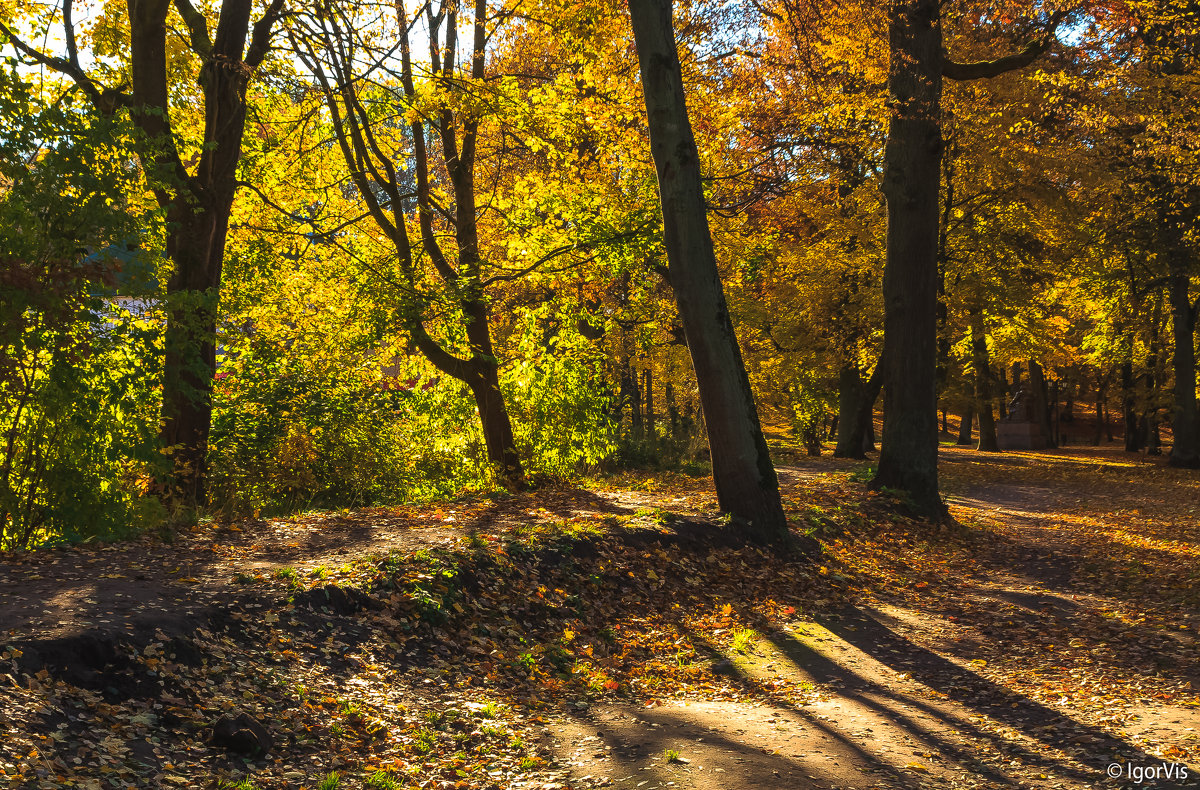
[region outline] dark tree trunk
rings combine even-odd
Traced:
[[[656,441],[656,435],[653,386],[653,376],[651,368],[647,368],[644,373],[645,420],[646,434],[652,446]]]
[[[1158,389],[1161,379],[1159,372],[1161,356],[1162,294],[1160,290],[1157,296],[1151,318],[1150,337],[1144,380],[1145,384],[1145,404],[1141,425],[1147,454],[1156,456],[1162,454],[1158,420],[1159,398]]]
[[[168,240],[168,252],[176,265],[167,287],[168,318],[165,334],[163,400],[161,410],[160,443],[171,450],[172,472],[164,488],[165,500],[176,507],[191,511],[206,502],[207,450],[212,410],[212,383],[216,368],[216,325],[224,247],[230,203],[215,210],[198,214],[184,210],[175,215],[176,230]]]
[[[1190,278],[1181,250],[1177,250],[1174,255],[1170,294],[1174,341],[1173,356],[1174,385],[1173,424],[1174,441],[1168,461],[1173,466],[1193,468],[1200,467],[1200,416],[1197,412],[1195,339],[1196,317],[1190,298]]]
[[[789,534],[779,495],[777,478],[761,428],[752,392],[724,296],[709,231],[697,149],[689,120],[673,27],[671,0],[630,0],[630,9],[647,111],[652,155],[658,176],[666,252],[673,286],[697,380],[704,417],[707,425],[714,482],[720,508],[741,522],[748,538],[766,541],[784,540]]]
[[[1008,418],[1008,411],[1007,406],[1010,395],[1006,369],[1002,366],[998,366],[999,392],[998,404],[1000,417],[1002,420]]]
[[[937,312],[937,265],[942,142],[940,122],[942,78],[942,39],[938,0],[893,0],[890,7],[889,32],[891,59],[888,85],[892,112],[884,158],[885,168],[883,188],[888,210],[886,263],[883,284],[884,308],[884,426],[878,470],[872,486],[903,490],[922,514],[940,520],[948,514],[938,491],[936,402]]]
[[[881,363],[877,363],[876,367],[868,381],[863,384],[857,370],[853,370],[853,379],[857,382],[856,386],[847,381],[854,395],[852,404],[847,402],[843,410],[841,390],[839,385],[839,430],[834,452],[835,457],[866,459],[866,453],[874,450],[874,433],[873,426],[874,408],[880,392],[884,375]],[[841,376],[847,376],[844,368],[838,381],[841,385]]]
[[[1141,434],[1138,428],[1138,421],[1136,405],[1137,401],[1132,360],[1126,360],[1121,367],[1122,403],[1124,434],[1124,445],[1127,452],[1139,452],[1142,447]]]
[[[862,459],[866,457],[862,449],[861,425],[858,418],[864,393],[864,385],[857,367],[853,365],[844,365],[839,372],[838,385],[838,415],[837,419],[838,431],[835,448],[833,453],[834,457],[842,457]],[[853,436],[855,428],[859,428],[859,436]]]
[[[958,435],[956,444],[960,446],[967,446],[972,444],[972,438],[974,418],[974,409],[972,403],[968,403],[965,407],[961,417]]]
[[[974,370],[976,406],[979,417],[979,441],[977,450],[989,452],[999,451],[994,415],[992,409],[991,373],[986,334],[981,311],[974,310],[970,311],[971,336],[971,351]]]
[[[1030,387],[1033,402],[1031,412],[1032,417],[1040,423],[1049,448],[1057,447],[1055,428],[1052,418],[1049,389],[1042,368],[1038,362],[1030,359],[1029,366]]]
[[[628,361],[622,373],[622,383],[623,401],[628,404],[631,422],[630,426],[632,435],[640,437],[643,426],[643,417],[641,391],[635,369]]]
[[[666,405],[670,427],[670,434],[672,439],[678,439],[680,435],[680,418],[672,384],[669,380],[665,386],[665,397]]]
[[[498,479],[511,491],[520,490],[524,484],[523,474],[510,420],[499,384],[498,369],[495,364],[484,367],[469,384],[479,412],[489,463],[494,467]]]

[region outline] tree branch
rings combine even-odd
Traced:
[[[1049,33],[1046,37],[1029,42],[1022,51],[993,60],[961,63],[949,59],[948,53],[943,52],[943,76],[956,81],[965,81],[990,78],[1028,66],[1049,49],[1051,37]]]
[[[188,29],[190,38],[191,47],[196,54],[205,59],[211,54],[212,46],[205,16],[196,9],[189,0],[174,0],[174,5]]]
[[[282,15],[284,0],[273,0],[260,19],[253,25],[250,43],[243,61],[249,69],[255,69],[260,65],[269,51],[272,32],[275,23]]]
[[[105,114],[112,114],[118,107],[129,106],[130,97],[118,88],[103,88],[88,77],[79,64],[73,25],[71,21],[71,2],[66,2],[64,9],[65,35],[68,53],[68,59],[47,55],[22,41],[9,27],[0,21],[0,31],[9,41],[18,52],[36,63],[58,72],[70,78],[88,97],[97,110]]]

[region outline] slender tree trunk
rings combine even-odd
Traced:
[[[665,398],[668,417],[670,428],[670,435],[673,440],[677,440],[680,435],[680,418],[672,384],[669,380],[665,386]]]
[[[1136,405],[1137,401],[1132,360],[1126,360],[1121,365],[1122,403],[1124,434],[1124,445],[1127,452],[1139,452],[1142,447],[1142,435],[1138,428],[1138,421]]]
[[[466,318],[466,333],[471,352],[466,383],[474,395],[479,413],[489,460],[501,484],[511,492],[523,490],[527,484],[517,450],[510,419],[499,383],[499,366],[491,337],[489,307],[481,294],[473,294],[463,300],[463,311]],[[474,218],[474,204],[463,205],[464,201],[459,204],[463,211],[470,209]],[[464,257],[460,246],[460,259]]]
[[[672,21],[672,0],[630,0],[630,8],[648,118],[651,147],[658,178],[664,228],[664,240],[676,298],[700,392],[702,408],[707,425],[714,481],[719,507],[743,523],[747,538],[768,541],[784,540],[789,534],[779,495],[777,478],[761,428],[755,403],[725,299],[709,232],[697,149],[689,120]]]
[[[972,310],[969,317],[971,328],[971,349],[974,369],[976,405],[979,417],[979,441],[977,450],[996,453],[999,449],[992,403],[991,373],[986,334],[981,310]]]
[[[1007,405],[1010,396],[1006,370],[1003,365],[997,367],[999,383],[999,395],[998,402],[1000,419],[1007,419],[1008,415]]]
[[[494,364],[485,366],[469,384],[479,412],[488,459],[496,471],[497,477],[510,491],[520,490],[524,484],[523,473],[510,420],[499,384],[498,369]]]
[[[1173,466],[1193,468],[1200,467],[1200,415],[1197,411],[1195,338],[1196,318],[1190,298],[1190,278],[1186,266],[1176,262],[1184,256],[1181,250],[1175,252],[1170,292],[1174,344],[1173,353],[1174,387],[1173,430],[1174,440],[1168,462]]]
[[[651,446],[655,445],[657,439],[655,423],[656,423],[655,412],[653,384],[653,376],[651,368],[647,367],[644,373],[645,423],[646,433]]]
[[[631,421],[630,426],[632,435],[640,438],[643,426],[643,416],[641,392],[635,368],[627,361],[626,366],[622,374],[623,381],[622,385],[623,399],[628,403]]]
[[[1159,371],[1161,355],[1162,294],[1160,290],[1156,297],[1151,319],[1151,332],[1144,380],[1146,393],[1142,424],[1145,448],[1148,455],[1162,455],[1158,422],[1159,396],[1158,391],[1160,380]]]
[[[967,446],[972,444],[972,438],[974,418],[974,413],[973,402],[969,402],[964,408],[961,418],[958,435],[956,444],[960,446]]]
[[[1033,401],[1031,412],[1034,419],[1038,421],[1046,438],[1047,448],[1053,448],[1057,446],[1050,402],[1050,394],[1043,370],[1038,362],[1030,359],[1029,366],[1030,387]]]
[[[938,0],[893,0],[890,7],[889,36],[891,55],[889,86],[891,117],[885,153],[884,193],[888,210],[886,262],[883,283],[884,309],[884,426],[878,470],[872,486],[904,490],[920,513],[940,521],[948,513],[938,491],[936,406],[937,272],[941,138],[942,40]]]

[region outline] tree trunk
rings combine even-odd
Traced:
[[[1033,402],[1031,410],[1032,417],[1039,422],[1045,435],[1048,448],[1053,448],[1057,446],[1055,428],[1053,423],[1049,395],[1050,395],[1043,370],[1037,361],[1029,360],[1029,373],[1031,394]]]
[[[1007,378],[1007,373],[1003,365],[997,367],[999,383],[999,393],[998,404],[1000,417],[1002,420],[1007,419],[1008,415],[1007,405],[1010,396]]]
[[[644,372],[644,385],[643,389],[645,401],[645,427],[647,437],[652,447],[656,442],[656,436],[653,385],[653,376],[651,368],[648,367]]]
[[[1190,277],[1186,267],[1177,262],[1184,254],[1178,249],[1174,256],[1170,292],[1174,346],[1173,352],[1174,388],[1173,428],[1174,440],[1168,461],[1171,466],[1194,468],[1200,467],[1200,416],[1197,412],[1195,337],[1196,318],[1190,299]]]
[[[164,498],[173,507],[191,511],[205,502],[206,459],[212,409],[212,384],[215,371],[215,329],[228,224],[236,186],[247,107],[245,86],[268,50],[271,29],[283,5],[274,1],[251,33],[251,0],[223,0],[214,39],[209,40],[206,28],[192,28],[191,43],[203,60],[198,80],[203,92],[204,130],[196,172],[189,174],[180,158],[168,112],[170,79],[167,69],[167,15],[171,4],[165,0],[129,0],[132,115],[146,137],[146,149],[141,156],[145,168],[160,184],[154,191],[169,215],[167,251],[175,266],[167,288],[167,314],[160,440],[172,455],[172,474],[163,487]]]
[[[972,310],[969,317],[971,332],[971,349],[974,372],[976,406],[979,418],[979,436],[978,451],[995,452],[999,451],[994,415],[992,409],[991,371],[987,345],[986,331],[983,322],[982,311]]]
[[[874,407],[882,386],[883,374],[881,363],[877,363],[876,367],[868,381],[864,385],[855,369],[853,374],[858,383],[853,407],[843,411],[841,388],[839,386],[839,410],[842,415],[839,420],[839,431],[833,456],[860,459],[866,459],[866,453],[874,450],[874,438],[873,423]]]
[[[622,374],[622,384],[623,400],[629,405],[631,423],[630,421],[631,435],[640,438],[643,426],[642,417],[643,419],[641,392],[635,368],[627,361]]]
[[[1162,292],[1158,291],[1151,319],[1151,332],[1144,378],[1146,395],[1142,423],[1145,448],[1148,455],[1161,455],[1162,451],[1158,424],[1158,412],[1159,406],[1158,389],[1160,380],[1159,371],[1161,355]]]
[[[838,408],[836,445],[833,453],[834,457],[841,457],[862,459],[866,457],[862,449],[861,425],[859,419],[859,414],[864,393],[864,384],[856,366],[847,364],[843,366],[839,372],[838,385]],[[853,435],[857,429],[859,433],[857,437]]]
[[[709,439],[712,468],[719,507],[741,522],[748,538],[766,541],[784,540],[790,534],[781,504],[777,481],[722,288],[708,225],[697,149],[689,120],[672,21],[672,0],[630,0],[630,9],[648,118],[651,147],[658,177],[666,251],[671,279],[694,368]]]
[[[1127,360],[1122,363],[1121,369],[1122,403],[1124,434],[1124,445],[1127,452],[1139,452],[1142,447],[1141,434],[1138,428],[1138,422],[1136,406],[1137,402],[1132,360]]]
[[[940,520],[948,514],[938,492],[936,403],[937,271],[941,138],[942,40],[938,0],[893,0],[890,7],[889,36],[891,59],[888,84],[892,114],[884,157],[885,171],[883,187],[888,211],[886,263],[883,284],[884,308],[884,423],[881,454],[873,487],[888,487],[905,491],[921,514]]]
[[[668,381],[665,386],[665,398],[668,417],[670,428],[670,435],[673,440],[677,440],[680,436],[680,418],[676,402],[672,383]]]
[[[974,390],[976,390],[976,407],[979,413],[979,449],[990,454],[1001,450],[996,438],[996,419],[991,410],[991,366],[988,356],[988,336],[983,324],[983,312],[972,310],[970,319],[971,323],[971,359],[974,370]]]
[[[972,444],[972,438],[974,418],[974,409],[972,403],[968,403],[964,408],[961,418],[957,440],[956,444],[960,446],[967,446]]]
[[[167,251],[176,265],[167,287],[168,319],[165,334],[163,397],[161,409],[160,442],[170,453],[172,469],[163,491],[165,500],[175,507],[191,512],[206,502],[207,450],[212,410],[212,383],[215,372],[216,326],[222,266],[231,201],[200,214],[184,210],[172,213],[176,231],[168,238]]]
[[[498,367],[494,364],[483,366],[478,375],[469,384],[479,412],[488,459],[501,483],[510,491],[517,491],[524,487],[523,471],[516,448],[512,427],[499,384]]]

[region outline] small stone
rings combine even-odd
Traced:
[[[224,715],[214,724],[209,744],[251,757],[257,757],[265,754],[273,748],[273,741],[267,729],[258,721],[246,713],[239,713],[235,715]]]

